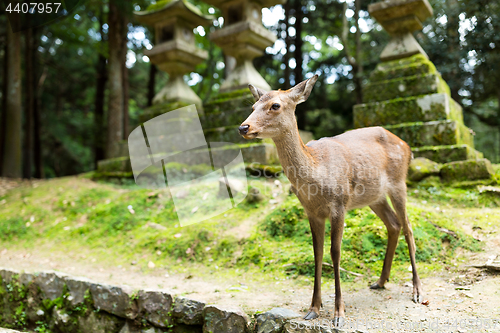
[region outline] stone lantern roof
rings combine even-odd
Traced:
[[[138,22],[148,25],[154,26],[162,23],[166,20],[173,18],[180,18],[193,27],[209,25],[214,18],[209,15],[204,15],[197,7],[185,0],[174,0],[170,1],[161,1],[156,4],[149,6],[146,11],[133,12]]]

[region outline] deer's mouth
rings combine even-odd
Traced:
[[[257,132],[253,132],[251,133],[247,133],[243,135],[242,134],[243,138],[248,139],[253,139],[257,137],[259,133]]]

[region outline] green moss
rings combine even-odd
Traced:
[[[467,145],[445,145],[441,146],[427,146],[412,148],[412,151],[415,157],[424,157],[436,162],[441,163],[447,163],[457,161],[472,159],[478,159],[483,157],[482,153],[479,152]]]
[[[446,120],[442,121],[420,122],[397,124],[399,125],[389,125],[384,127],[405,141],[412,147],[433,146],[466,144],[472,147],[473,145],[473,139],[469,129],[462,124],[452,120]]]
[[[441,169],[440,173],[442,178],[445,182],[462,181],[468,181],[482,179],[492,179],[494,172],[491,164],[489,160],[485,159],[475,160],[459,161],[445,164]]]
[[[401,97],[386,101],[355,105],[353,110],[354,116],[354,127],[358,128],[360,127],[382,125],[392,125],[404,123],[423,121],[421,122],[450,119],[457,120],[462,119],[458,116],[456,107],[453,112],[448,113],[447,108],[451,99],[449,96],[442,94],[434,94],[433,95],[406,97]]]
[[[384,81],[380,81],[367,84],[363,90],[363,100],[365,103],[396,99],[397,98],[416,96],[439,93],[444,93],[449,95],[449,88],[446,89],[447,85],[441,78],[439,74],[427,74],[425,75],[418,75]]]

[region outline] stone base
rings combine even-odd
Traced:
[[[260,164],[271,165],[279,163],[277,156],[277,152],[274,144],[266,143],[248,143],[244,145],[215,148],[215,150],[225,150],[223,149],[234,150],[241,149],[243,159],[246,163],[250,163],[254,162]],[[121,172],[130,173],[132,170],[129,156],[121,157],[103,160],[98,162],[98,167],[97,169],[98,173],[114,173]],[[183,161],[179,159],[175,162],[181,163],[190,164],[191,160],[201,160],[197,153],[201,155],[207,154],[205,150],[200,150],[198,151],[193,151],[188,156],[190,160]],[[233,156],[233,153],[228,155]]]
[[[460,105],[452,99],[446,94],[441,93],[437,94],[402,98],[397,98],[392,100],[355,105],[353,110],[354,116],[354,128],[382,125],[391,125],[421,121],[446,120],[455,120],[463,123],[462,109]]]
[[[494,176],[494,171],[490,161],[486,159],[480,159],[476,160],[458,161],[446,164],[441,168],[440,173],[441,179],[446,182],[459,181],[468,181],[477,180],[490,179]]]
[[[458,161],[481,159],[483,158],[483,154],[480,152],[469,146],[464,144],[464,145],[435,146],[428,146],[424,147],[412,148],[412,152],[415,158],[420,157],[424,157],[438,163],[446,163]]]
[[[405,123],[397,125],[383,126],[388,130],[399,137],[410,145],[410,147],[434,146],[449,145],[466,144],[473,147],[473,137],[469,129],[462,123],[452,120],[440,120],[440,121]]]

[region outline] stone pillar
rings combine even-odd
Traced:
[[[464,125],[461,106],[451,98],[450,89],[424,51],[412,35],[413,31],[421,29],[423,20],[432,15],[432,9],[427,0],[390,0],[371,4],[368,8],[371,16],[375,18],[393,38],[381,53],[381,61],[370,75],[369,82],[364,88],[363,104],[354,105],[354,127],[382,126],[406,141],[410,146],[415,157],[423,157],[444,165],[441,169],[441,177],[447,181],[454,177],[457,180],[473,180],[491,177],[491,163],[483,158],[483,154],[474,149],[473,132]],[[471,172],[476,169],[481,172]]]
[[[183,81],[183,75],[193,71],[196,65],[207,59],[207,52],[196,47],[193,29],[200,25],[205,26],[211,23],[211,17],[203,15],[198,8],[183,0],[173,0],[165,5],[148,10],[134,13],[136,18],[139,22],[155,27],[156,45],[150,50],[144,52],[159,69],[169,74],[169,80],[167,84],[153,99],[153,104],[158,104],[166,102],[182,102],[188,104],[196,104],[199,113],[203,110],[201,98]]]
[[[236,67],[230,73],[221,87],[220,91],[224,93],[230,91],[247,88],[249,83],[265,90],[271,90],[269,85],[254,67],[252,62],[254,58],[262,55],[267,47],[273,45],[276,40],[276,36],[265,28],[262,23],[262,8],[284,3],[284,0],[208,0],[206,2],[221,9],[224,20],[224,27],[215,31],[210,34],[209,38],[222,48],[225,54],[236,59]]]

